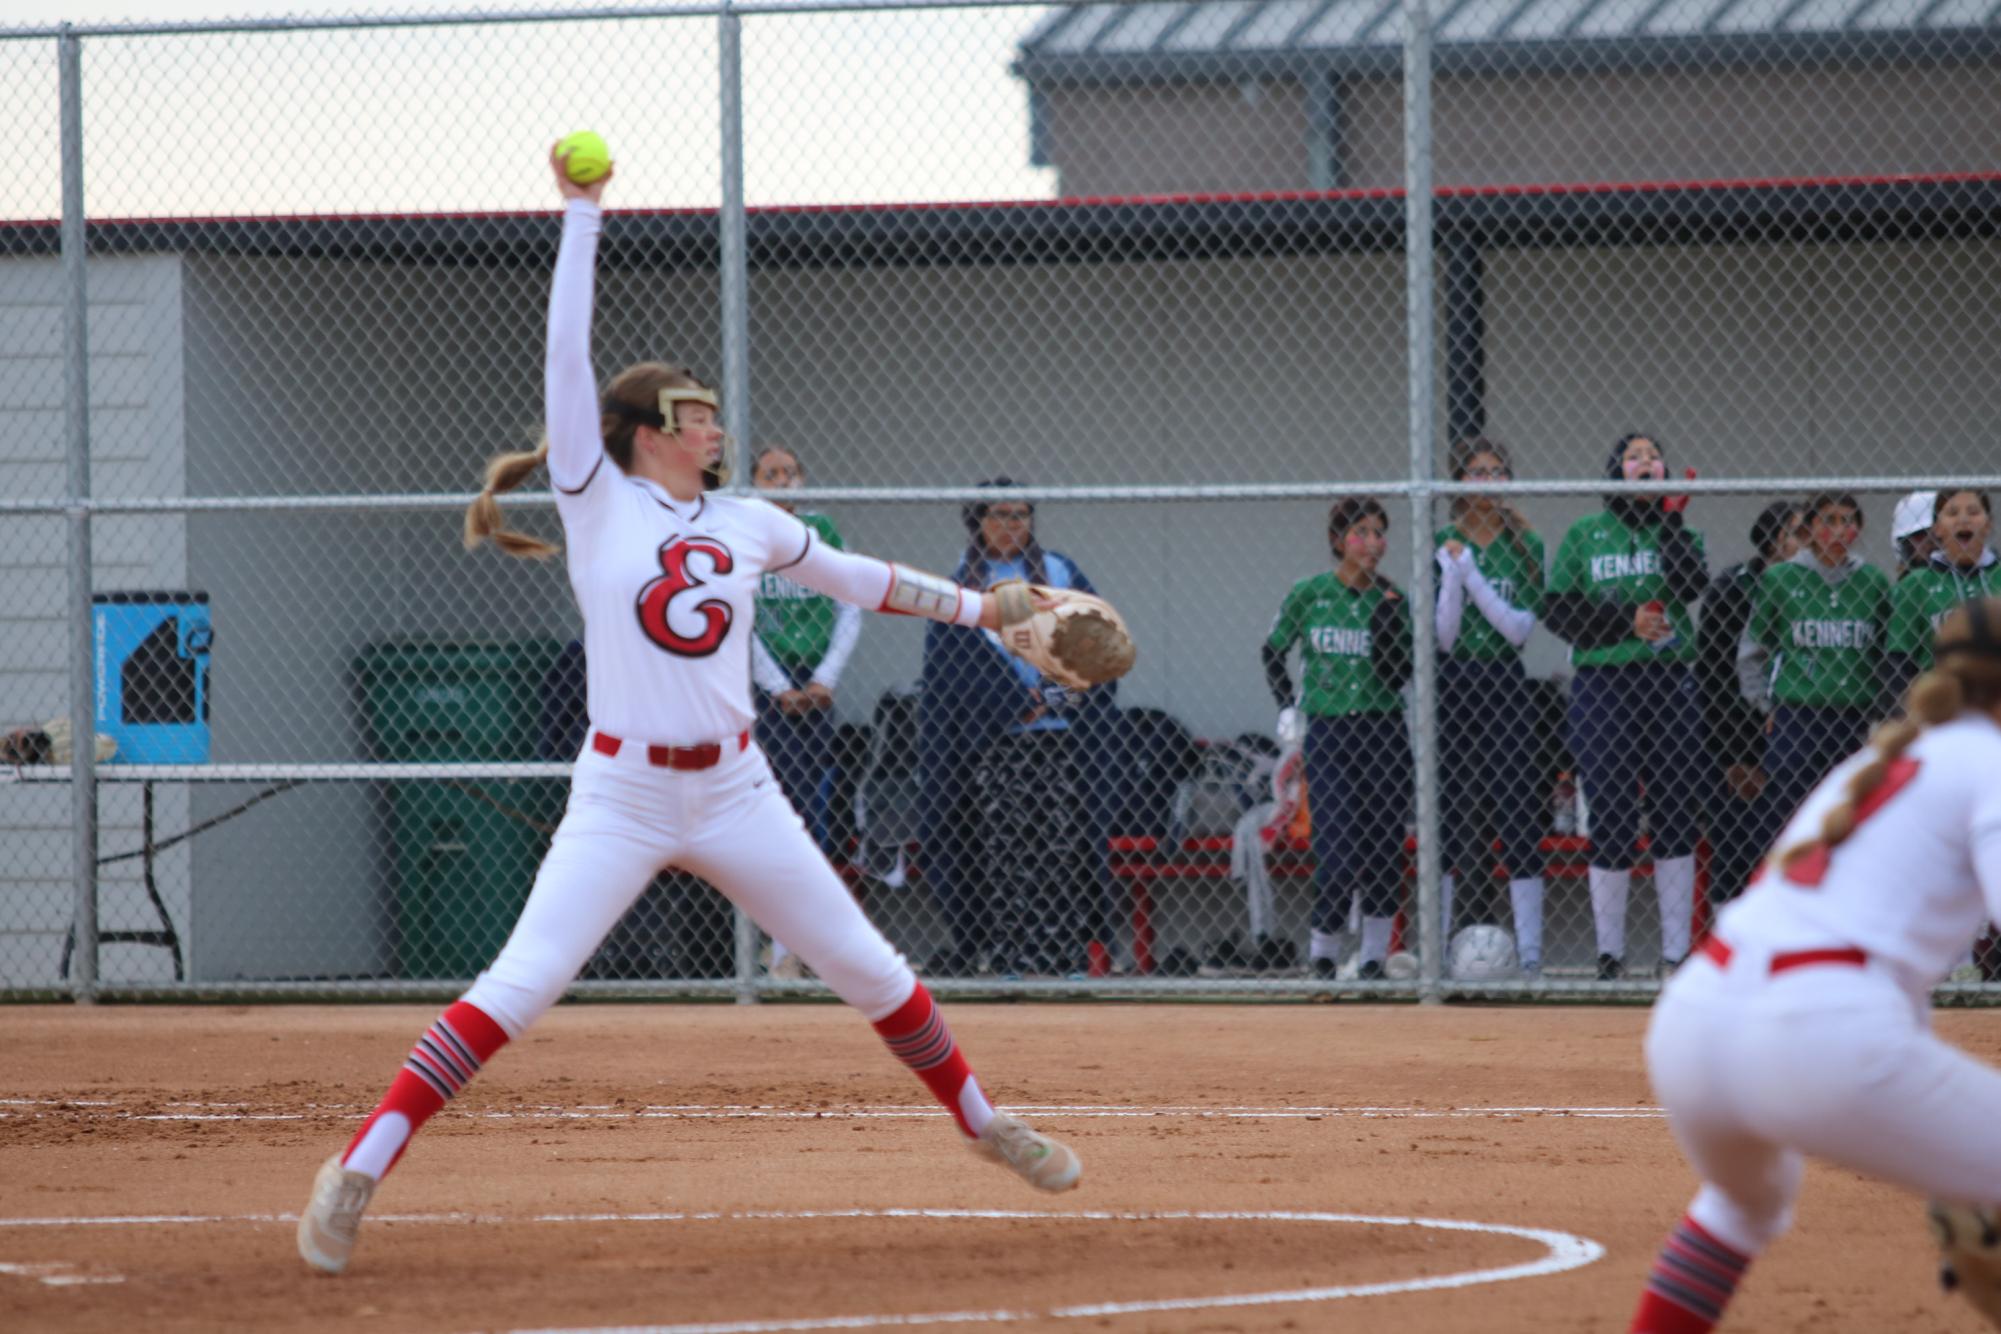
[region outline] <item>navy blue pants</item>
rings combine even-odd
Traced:
[[[833,715],[830,710],[814,710],[793,717],[780,712],[771,699],[759,692],[755,739],[768,758],[784,793],[823,852],[833,856],[829,820],[835,768]]]
[[[1763,791],[1748,801],[1731,789],[1724,769],[1713,767],[1711,775],[1712,796],[1708,804],[1708,834],[1711,850],[1708,898],[1713,905],[1725,903],[1742,893],[1754,868],[1764,855],[1769,841],[1764,832],[1766,798]]]
[[[1642,784],[1654,859],[1691,855],[1697,843],[1696,809],[1709,766],[1704,743],[1705,723],[1694,673],[1685,664],[1648,662],[1621,666],[1578,668],[1572,684],[1568,715],[1569,740],[1589,811],[1592,866],[1610,870],[1630,869],[1636,862]]]
[[[1822,778],[1843,759],[1863,746],[1873,722],[1870,710],[1830,708],[1778,704],[1774,710],[1772,729],[1767,739],[1765,763],[1768,780],[1760,799],[1761,848],[1768,851],[1789,819]]]
[[[1536,769],[1542,746],[1535,727],[1540,706],[1519,659],[1480,661],[1447,657],[1439,662],[1440,819],[1444,834],[1445,869],[1456,873],[1461,896],[1479,892],[1495,862],[1494,841],[1500,842],[1500,858],[1512,880],[1543,875],[1541,850],[1548,794]]]
[[[1414,788],[1414,766],[1404,714],[1371,713],[1309,719],[1304,748],[1315,870],[1315,899],[1311,921],[1313,929],[1329,933],[1345,928],[1351,896],[1360,896],[1364,916],[1392,917],[1399,907],[1404,882],[1406,825]]]

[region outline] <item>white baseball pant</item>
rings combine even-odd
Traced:
[[[1932,1035],[1924,988],[1901,981],[1888,964],[1807,966],[1771,974],[1769,952],[1739,947],[1724,968],[1699,951],[1671,980],[1655,1008],[1645,1045],[1649,1071],[1677,1142],[1703,1181],[1688,1215],[1719,1239],[1748,1255],[1757,1255],[1788,1228],[1808,1154],[1943,1199],[1985,1204],[2001,1203],[2001,1155],[1994,1152],[1995,1127],[2001,1124],[2001,1074]]]
[[[804,827],[755,743],[741,751],[732,737],[716,766],[682,772],[650,765],[644,745],[626,742],[615,758],[586,747],[575,768],[569,803],[519,919],[500,954],[464,996],[516,1038],[558,1000],[601,942],[658,872],[671,865],[705,878],[777,940],[782,939],[844,1000],[873,1022],[892,1013],[911,995],[917,980],[905,960],[872,925]]]

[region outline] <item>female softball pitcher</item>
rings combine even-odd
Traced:
[[[1707,576],[1701,536],[1683,525],[1686,495],[1661,498],[1613,495],[1602,510],[1571,525],[1550,570],[1543,620],[1574,647],[1568,733],[1591,816],[1590,885],[1602,981],[1623,977],[1627,902],[1639,828],[1641,780],[1644,776],[1655,884],[1660,907],[1663,967],[1680,963],[1690,944],[1695,883],[1696,801],[1704,766],[1702,709],[1691,665],[1695,650],[1692,607],[1702,596]],[[1660,480],[1666,476],[1663,452],[1654,438],[1637,433],[1618,440],[1606,463],[1612,480]]]
[[[1413,762],[1401,690],[1412,673],[1409,603],[1377,569],[1386,551],[1388,515],[1373,498],[1353,497],[1334,502],[1327,523],[1334,570],[1302,579],[1288,592],[1261,651],[1267,681],[1280,710],[1277,732],[1282,745],[1303,743],[1315,862],[1315,899],[1311,917],[1310,970],[1316,978],[1335,978],[1338,934],[1348,918],[1351,899],[1359,899],[1361,919],[1360,973],[1362,980],[1382,979],[1403,885],[1405,821],[1413,789]],[[1286,660],[1295,643],[1301,647],[1302,682],[1297,707]]]
[[[1440,780],[1448,874],[1442,886],[1444,941],[1452,940],[1455,889],[1468,887],[1484,898],[1496,837],[1507,869],[1518,956],[1525,977],[1540,977],[1544,887],[1541,843],[1545,794],[1537,791],[1537,705],[1522,662],[1522,647],[1534,628],[1543,593],[1544,542],[1517,510],[1490,495],[1455,498],[1451,523],[1436,533],[1439,577],[1435,619],[1439,656],[1440,735],[1444,751]],[[1501,442],[1476,437],[1456,444],[1448,458],[1453,481],[1511,481],[1511,455]]]
[[[549,310],[544,447],[494,459],[465,526],[469,545],[489,536],[512,555],[549,554],[548,546],[502,528],[494,493],[513,488],[546,459],[568,541],[567,570],[584,619],[591,732],[576,765],[568,807],[515,929],[497,959],[423,1035],[351,1143],[321,1167],[298,1227],[299,1252],[312,1267],[336,1274],[346,1265],[369,1197],[420,1127],[503,1047],[553,1005],[600,941],[658,870],[671,865],[705,877],[796,953],[873,1025],[893,1052],[932,1090],[973,1146],[1045,1191],[1074,1187],[1082,1171],[1076,1154],[991,1105],[924,987],[862,913],[781,792],[763,752],[751,742],[750,655],[754,599],[767,572],[866,608],[1018,633],[1057,602],[1015,584],[981,595],[929,574],[834,550],[798,519],[761,500],[706,494],[725,448],[716,395],[683,369],[645,362],[615,376],[600,397],[591,374],[590,327],[602,181],[578,186],[552,153],[556,183],[566,202]]]
[[[1991,1321],[2001,1321],[1993,1205],[2001,1201],[2001,1156],[1994,1152],[1994,1126],[2001,1121],[2001,1073],[1947,1045],[1928,1031],[1929,995],[1984,923],[2001,912],[2001,599],[1987,598],[1950,611],[1936,639],[1936,665],[1911,686],[1904,719],[1887,725],[1816,788],[1783,832],[1754,887],[1720,913],[1714,934],[1668,984],[1655,1008],[1645,1046],[1649,1072],[1678,1144],[1703,1183],[1651,1269],[1630,1334],[1702,1334],[1715,1328],[1750,1262],[1788,1228],[1807,1154],[1931,1194],[1948,1287],[1958,1283]]]

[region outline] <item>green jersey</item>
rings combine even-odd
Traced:
[[[1762,574],[1748,630],[1754,640],[1774,654],[1772,697],[1776,703],[1817,708],[1867,708],[1874,705],[1879,688],[1879,661],[1891,609],[1891,585],[1884,571],[1853,558],[1839,581],[1829,581],[1818,558],[1807,551],[1791,560],[1771,566]]]
[[[834,599],[798,584],[778,573],[763,574],[755,600],[755,633],[776,661],[791,671],[809,672],[825,658],[832,641],[835,613]],[[833,522],[822,514],[807,512],[797,516],[821,540],[838,551],[845,547]]]
[[[1400,692],[1383,679],[1377,668],[1378,606],[1386,600],[1381,586],[1354,591],[1329,571],[1297,582],[1286,596],[1266,643],[1276,652],[1286,654],[1296,642],[1301,648],[1303,676],[1300,707],[1309,717],[1401,712],[1404,706]],[[1385,652],[1399,648],[1409,657],[1410,625],[1407,601],[1398,595],[1390,604],[1390,632],[1400,636],[1400,645],[1384,645]]]
[[[1434,545],[1442,546],[1449,541],[1460,541],[1472,552],[1475,565],[1505,602],[1535,614],[1540,612],[1543,597],[1542,572],[1545,562],[1545,548],[1540,536],[1531,531],[1518,536],[1504,531],[1484,548],[1471,541],[1456,525],[1448,525],[1437,532]],[[1461,621],[1458,635],[1450,656],[1478,660],[1497,660],[1520,655],[1521,651],[1473,605],[1469,596]]]
[[[1634,634],[1608,646],[1572,649],[1572,662],[1579,666],[1613,666],[1647,662],[1693,662],[1695,655],[1694,621],[1688,605],[1670,599],[1661,547],[1663,522],[1655,520],[1636,530],[1607,510],[1579,519],[1568,529],[1549,572],[1548,594],[1584,594],[1601,601],[1638,605],[1661,601],[1677,641],[1669,648],[1656,648]],[[1698,556],[1704,551],[1701,534],[1691,529],[1684,531]]]
[[[1990,550],[1975,569],[1967,572],[1938,559],[1910,571],[1895,587],[1886,647],[1889,652],[1910,655],[1919,670],[1928,670],[1933,664],[1933,644],[1938,626],[1948,612],[1960,603],[1978,598],[2001,596],[2001,564]]]

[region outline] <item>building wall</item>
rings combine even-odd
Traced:
[[[171,256],[94,259],[87,271],[92,487],[105,498],[184,494],[180,261]],[[68,490],[62,331],[64,292],[58,260],[0,261],[0,494],[11,498],[60,497]],[[0,728],[36,724],[69,712],[68,521],[57,515],[0,518]],[[0,787],[0,985],[54,984],[73,905],[70,796],[67,786],[17,784]],[[93,522],[93,587],[99,591],[188,588],[184,523],[176,516],[97,516]],[[103,929],[153,929],[159,923],[143,892],[137,860],[105,865],[100,875],[99,912]],[[113,784],[100,791],[100,855],[127,852],[141,842],[137,787]],[[170,978],[172,965],[165,950],[109,944],[101,955],[102,977],[126,982]],[[159,883],[170,913],[185,934],[190,908],[185,848],[158,858]],[[163,832],[184,827],[188,806],[185,789],[158,792],[155,818]]]
[[[1309,161],[1306,133],[1306,99],[1300,84],[1279,80],[1246,80],[1240,83],[1154,85],[1143,89],[1090,87],[1053,89],[1047,100],[1045,126],[1053,162],[1060,167],[1058,193],[1069,197],[1164,193],[1230,193],[1307,188]]]
[[[1829,177],[1993,171],[1990,127],[2001,122],[2001,79],[1991,64],[1907,65],[1862,69],[1791,64],[1778,68],[1437,75],[1433,85],[1434,181],[1441,187],[1532,184]],[[1297,82],[1275,77],[1239,85],[1137,84],[1118,88],[1052,87],[1046,91],[1048,155],[1059,169],[1060,193],[1074,196],[1310,189],[1306,104]],[[1353,77],[1338,84],[1333,183],[1348,189],[1398,188],[1403,180],[1402,85],[1395,77]]]

